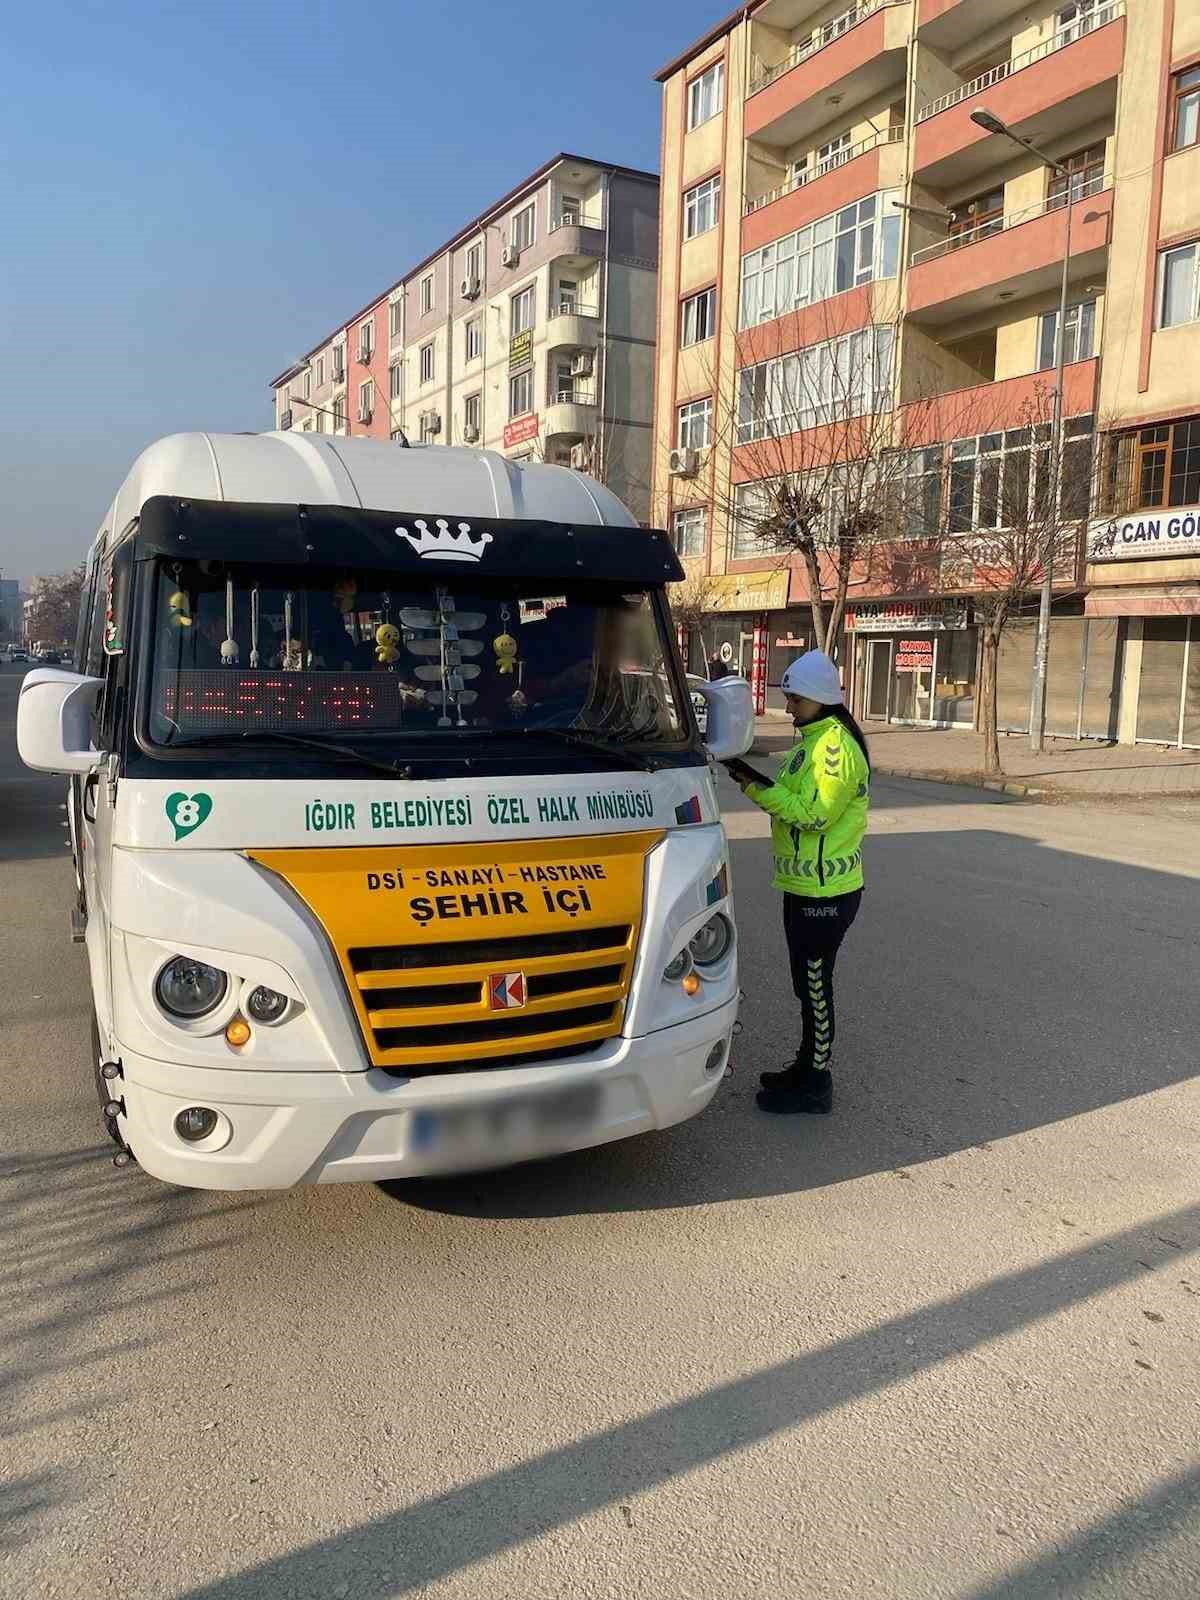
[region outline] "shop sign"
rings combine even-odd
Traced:
[[[939,631],[966,629],[967,623],[967,608],[965,602],[918,602],[861,604],[846,613],[846,627],[858,633],[899,631],[904,630]]]
[[[897,642],[894,663],[894,670],[897,674],[932,671],[934,642],[929,639],[902,639]]]
[[[535,438],[539,430],[539,419],[537,413],[529,413],[506,424],[503,431],[503,444],[505,448],[524,443]]]
[[[705,580],[709,609],[719,612],[751,612],[784,608],[787,604],[789,577],[787,570],[780,572],[729,574],[711,576]]]
[[[512,337],[510,341],[509,362],[510,373],[515,373],[532,364],[533,329],[524,329]]]
[[[1200,506],[1185,506],[1158,511],[1144,511],[1120,518],[1094,520],[1089,524],[1087,554],[1090,561],[1128,560],[1163,555],[1200,555]]]

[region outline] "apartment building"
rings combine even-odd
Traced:
[[[882,416],[914,486],[888,558],[854,569],[843,659],[859,711],[899,721],[971,726],[977,716],[979,572],[942,551],[935,571],[902,550],[936,529],[969,536],[1004,527],[1004,506],[1043,492],[1059,346],[1059,303],[1066,264],[1062,457],[1077,466],[1078,550],[1055,568],[1047,725],[1062,734],[1200,745],[1200,71],[1200,7],[1175,0],[862,0],[857,4],[762,0],[733,14],[662,69],[663,159],[653,511],[711,597],[703,648],[726,645],[769,701],[788,658],[813,639],[805,565],[764,551],[752,515],[768,437],[781,470],[807,459],[803,443],[828,422],[829,384],[842,369],[858,373],[849,405],[866,418]],[[1034,596],[1007,630],[999,677],[1001,724],[1028,728]],[[812,404],[780,404],[789,371],[811,372]]]
[[[587,471],[609,485],[643,523],[648,523],[658,234],[658,176],[560,153],[481,214],[272,381],[278,427],[432,444],[477,445],[519,461],[536,459]]]

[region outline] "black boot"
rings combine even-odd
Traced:
[[[790,1085],[796,1080],[797,1074],[804,1070],[806,1063],[803,1050],[799,1050],[791,1062],[782,1069],[763,1071],[760,1075],[760,1083],[764,1089],[774,1089]]]
[[[798,1066],[783,1075],[783,1082],[759,1090],[755,1101],[763,1111],[780,1114],[828,1114],[832,1111],[833,1095],[831,1071],[827,1068],[820,1069],[806,1066]]]

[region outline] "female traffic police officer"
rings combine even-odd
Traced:
[[[832,1109],[831,1055],[834,1038],[833,968],[838,950],[858,911],[863,882],[861,845],[868,821],[870,765],[864,736],[845,704],[836,666],[824,652],[812,650],[792,662],[783,675],[782,686],[800,741],[787,756],[773,785],[742,782],[746,797],[770,815],[775,887],[783,890],[784,922],[794,990],[802,1008],[803,1038],[793,1061],[780,1072],[763,1072],[757,1102],[764,1111],[826,1113]]]

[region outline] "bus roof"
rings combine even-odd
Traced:
[[[406,448],[394,442],[275,431],[258,434],[181,433],[158,440],[140,455],[120,488],[101,532],[119,539],[151,498],[165,496],[248,504],[331,506],[409,512],[427,505],[442,515],[637,528],[637,523],[620,500],[603,485],[567,467],[537,463],[519,465],[494,452],[471,448],[417,445]]]

